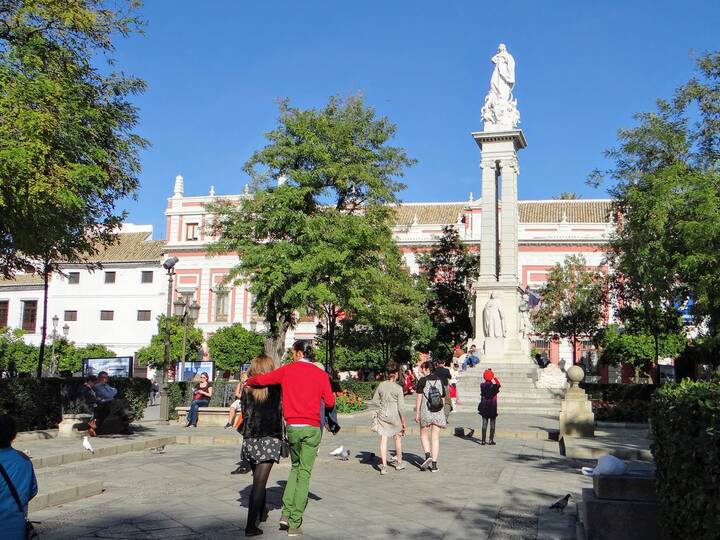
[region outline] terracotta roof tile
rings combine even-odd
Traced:
[[[33,274],[17,273],[13,279],[8,279],[0,278],[0,286],[16,286],[39,285],[43,285],[43,277],[37,274]]]
[[[518,201],[519,219],[520,223],[558,223],[562,221],[564,214],[568,223],[607,223],[612,202],[608,200],[586,200]],[[451,224],[457,222],[458,215],[469,205],[465,202],[455,203],[399,204],[395,210],[395,225],[400,226],[410,226],[417,215],[417,222],[422,225],[433,224]]]
[[[165,241],[159,241],[147,240],[151,233],[145,232],[139,232],[135,233],[122,233],[118,235],[116,242],[100,249],[99,253],[89,259],[94,262],[146,261],[156,261],[160,259],[165,247]]]
[[[418,224],[449,224],[457,222],[458,216],[466,206],[466,203],[429,203],[427,204],[402,204],[397,206],[395,210],[395,221],[396,225],[407,226],[411,224],[417,215]]]

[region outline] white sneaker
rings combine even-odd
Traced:
[[[403,463],[397,463],[397,462],[393,464],[395,470],[402,470],[406,468],[405,464]]]
[[[397,462],[397,457],[393,455],[389,457],[388,462],[389,464],[393,464],[393,463]]]
[[[430,458],[428,458],[421,464],[420,469],[421,471],[425,471],[430,469],[432,463],[432,459]]]
[[[380,475],[386,475],[388,471],[387,472],[387,467],[384,465],[380,465]]]

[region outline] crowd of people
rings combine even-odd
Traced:
[[[292,362],[276,369],[270,357],[260,356],[252,360],[247,380],[236,387],[236,401],[228,419],[230,426],[237,411],[242,413],[242,423],[239,430],[243,437],[240,466],[232,474],[253,472],[244,536],[256,536],[262,534],[261,524],[267,520],[266,489],[268,478],[273,466],[282,457],[291,457],[291,470],[283,493],[280,528],[287,531],[289,536],[301,536],[303,516],[307,504],[310,479],[324,429],[336,433],[340,429],[334,410],[335,401],[330,377],[321,364],[313,363],[304,341],[297,341],[292,348]],[[414,368],[390,362],[384,371],[383,381],[377,386],[372,401],[378,406],[372,417],[371,429],[379,435],[379,475],[386,475],[390,466],[399,471],[406,468],[401,445],[408,426],[404,400],[408,393],[415,394],[415,422],[420,426],[420,440],[425,459],[418,465],[421,471],[438,472],[440,452],[440,431],[446,428],[453,406],[451,393],[458,371],[479,365],[472,346],[466,354],[453,354],[453,359],[446,362],[433,362],[427,352],[421,352]],[[482,417],[482,444],[494,445],[495,425],[500,381],[490,369],[485,369],[478,412]],[[388,445],[392,437],[395,455],[389,456]],[[487,427],[491,430],[487,439]]]

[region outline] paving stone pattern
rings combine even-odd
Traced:
[[[478,539],[574,539],[573,503],[563,515],[546,510],[555,499],[569,492],[578,500],[583,487],[591,487],[591,481],[577,472],[583,462],[560,457],[557,442],[538,439],[499,439],[496,446],[479,446],[477,438],[442,437],[438,474],[418,471],[422,453],[418,436],[407,436],[403,446],[408,468],[380,476],[377,467],[378,439],[369,435],[342,432],[336,437],[325,436],[311,482],[311,495],[304,521],[305,539],[369,538]],[[156,455],[146,450],[46,468],[39,477],[40,484],[76,480],[103,480],[104,492],[99,495],[34,512],[30,518],[42,522],[38,527],[43,539],[114,538],[118,539],[193,538],[206,539],[242,537],[251,476],[229,476],[238,458],[237,445],[168,445],[164,454]],[[288,460],[274,467],[269,480],[268,503],[273,507],[262,538],[286,538],[286,533],[278,531],[280,500],[289,469]],[[351,460],[344,462],[328,457],[328,452],[341,444],[351,449]],[[547,420],[527,418],[525,428],[547,425]]]

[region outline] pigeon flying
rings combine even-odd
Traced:
[[[82,442],[84,449],[94,454],[95,452],[87,436],[84,436]]]
[[[569,500],[572,496],[571,494],[568,494],[558,500],[548,508],[555,510],[559,512],[563,512],[566,507],[567,507]]]

